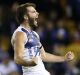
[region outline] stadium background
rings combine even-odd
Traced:
[[[40,13],[39,17],[38,22],[39,27],[36,29],[35,29],[38,34],[40,35],[41,41],[46,51],[52,53],[52,54],[61,55],[65,55],[65,53],[69,51],[73,51],[75,55],[75,59],[74,60],[70,62],[56,63],[46,63],[44,62],[45,65],[47,70],[52,74],[50,75],[80,75],[80,7],[80,0],[0,0],[0,72],[5,74],[1,74],[3,75],[22,75],[22,73],[21,66],[14,63],[13,59],[14,53],[13,49],[10,42],[12,34],[17,27],[19,26],[17,22],[16,23],[15,15],[17,8],[18,5],[24,3],[28,2],[32,2],[36,4],[37,6],[36,10]]]

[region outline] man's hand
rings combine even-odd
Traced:
[[[65,55],[65,60],[68,61],[70,61],[74,59],[74,53],[70,51]]]

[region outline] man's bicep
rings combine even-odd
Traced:
[[[24,49],[24,45],[25,37],[23,33],[21,32],[17,32],[15,38],[14,48],[16,56],[17,55],[22,56],[23,51]]]

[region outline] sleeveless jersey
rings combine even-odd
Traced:
[[[38,64],[35,66],[34,66],[30,67],[32,66],[28,67],[22,66],[23,74],[24,75],[50,75],[48,72],[48,70],[47,72],[42,61],[40,51],[41,46],[42,46],[40,42],[39,35],[34,31],[29,31],[22,26],[19,26],[15,31],[13,34],[12,39],[15,39],[16,32],[20,31],[21,32],[25,33],[25,34],[27,38],[27,39],[24,43],[24,47],[25,47],[23,56],[25,60],[29,60],[33,57],[37,57],[38,59]],[[12,42],[12,44],[13,44],[13,43]]]

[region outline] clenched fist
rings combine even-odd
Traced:
[[[74,59],[74,53],[70,51],[65,55],[65,60],[68,61],[70,61]]]

